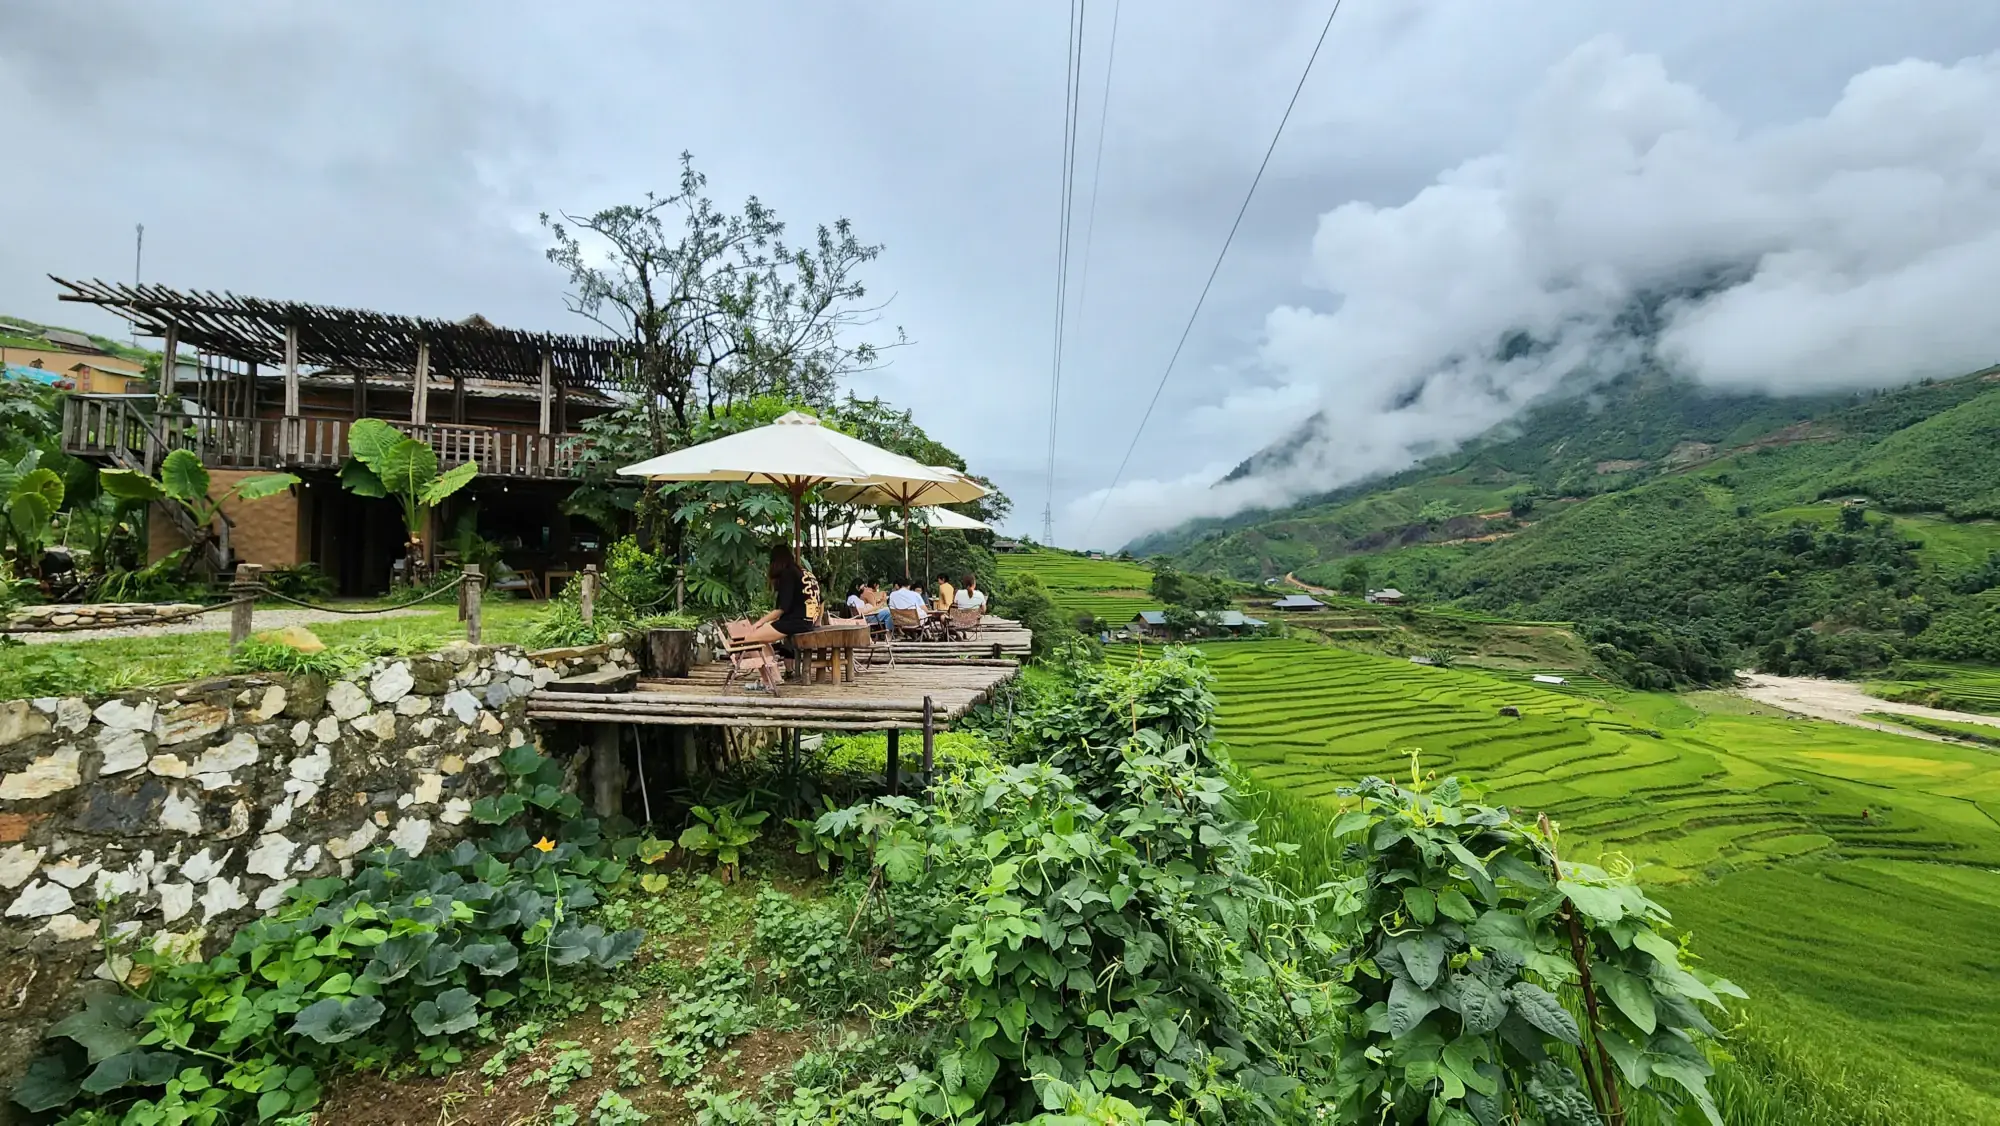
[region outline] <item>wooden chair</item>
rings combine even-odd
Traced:
[[[981,627],[983,611],[976,607],[962,609],[956,608],[951,611],[946,619],[947,638],[951,640],[971,640],[975,638]]]
[[[934,640],[938,635],[936,619],[925,619],[922,611],[915,609],[891,609],[891,634],[895,639],[917,641]]]
[[[487,589],[495,591],[525,592],[531,600],[542,601],[545,596],[541,590],[535,573],[532,569],[520,568],[513,571],[512,577],[491,584]]]
[[[721,634],[725,639],[724,649],[732,668],[722,684],[725,691],[739,674],[746,676],[756,675],[768,692],[776,693],[783,679],[782,663],[773,646],[767,642],[741,640],[753,626],[746,618],[720,623]]]

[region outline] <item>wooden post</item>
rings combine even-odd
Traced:
[[[230,632],[230,647],[233,649],[249,639],[253,630],[254,601],[261,590],[261,583],[258,578],[262,566],[247,563],[238,565],[230,592],[236,597],[231,609]]]
[[[581,618],[586,625],[594,623],[594,606],[597,590],[598,572],[595,564],[586,564],[579,580]]]
[[[412,399],[410,421],[418,427],[427,424],[428,389],[430,361],[427,342],[419,342],[415,367],[413,372]]]
[[[922,753],[922,776],[925,790],[929,791],[933,783],[934,767],[934,707],[932,697],[926,695],[923,700]]]
[[[464,565],[461,592],[462,616],[466,622],[467,640],[474,645],[481,643],[481,601],[484,578],[480,565],[468,563]]]
[[[167,401],[173,392],[178,343],[178,327],[170,321],[165,327],[163,338],[163,358],[160,378],[156,393],[156,412],[164,414]]]
[[[551,357],[544,353],[540,359],[539,402],[539,434],[546,436],[551,433],[552,383]]]
[[[461,425],[466,422],[465,411],[466,394],[463,376],[462,372],[455,368],[452,372],[452,423]]]
[[[593,805],[595,814],[601,817],[617,816],[622,810],[623,777],[619,754],[619,725],[608,723],[593,724],[592,760]]]
[[[891,728],[887,731],[886,746],[885,775],[887,780],[888,792],[892,797],[900,792],[900,728]]]
[[[279,440],[279,454],[281,463],[289,463],[297,452],[300,444],[298,417],[300,412],[299,365],[299,333],[296,325],[287,325],[283,369],[284,389],[283,418],[281,422]]]
[[[353,372],[353,396],[352,417],[357,420],[366,416],[366,384],[363,372],[358,368]]]

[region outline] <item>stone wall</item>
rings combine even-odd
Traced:
[[[242,675],[106,696],[0,701],[0,1088],[31,1059],[43,1027],[74,1009],[81,984],[130,972],[130,963],[99,943],[105,925],[127,940],[195,956],[214,953],[241,924],[279,905],[287,889],[303,879],[348,874],[364,850],[392,845],[418,855],[464,832],[473,800],[505,788],[495,759],[506,747],[535,740],[524,716],[528,691],[626,653],[598,648],[530,656],[512,648],[476,648],[462,643],[425,657],[378,659],[345,681]]]
[[[19,608],[7,614],[6,623],[10,629],[76,628],[84,626],[133,625],[150,624],[158,618],[190,613],[201,608],[197,603],[108,603],[104,604],[46,604]]]

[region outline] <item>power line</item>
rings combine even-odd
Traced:
[[[1121,479],[1189,336],[1268,165],[1341,6],[1341,0],[1334,0],[1332,7],[1236,216],[1144,413],[1115,474],[1086,527],[1086,536],[1101,515],[1110,496]]]
[[[1115,51],[1122,0],[1116,0],[1111,26],[1103,91],[1100,108],[1100,121],[1091,181],[1090,198],[1086,216],[1086,234],[1079,283],[1079,297],[1076,308],[1077,316],[1082,319],[1086,311],[1092,244],[1094,240],[1094,221],[1097,204],[1105,137],[1108,124],[1108,109],[1115,63]]]
[[[1059,211],[1059,241],[1057,263],[1056,308],[1045,475],[1046,487],[1043,521],[1043,538],[1045,543],[1053,540],[1053,502],[1065,321],[1067,306],[1067,276],[1072,223],[1077,119],[1080,104],[1082,59],[1087,0],[1072,0],[1069,38],[1067,47],[1064,119],[1064,150],[1062,162],[1062,192]]]

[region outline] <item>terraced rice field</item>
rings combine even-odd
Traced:
[[[1407,778],[1413,750],[1427,773],[1454,774],[1522,814],[1546,811],[1562,828],[1566,852],[1615,864],[1629,862],[1695,936],[1699,955],[1753,992],[1750,1013],[1761,1037],[1790,1044],[1806,1072],[1863,1092],[1880,1123],[1920,1120],[1898,1099],[1918,1093],[1949,1110],[1924,1122],[2000,1123],[2000,977],[1991,936],[2000,928],[2000,759],[1994,751],[1770,714],[1730,694],[1637,694],[1586,678],[1561,686],[1533,685],[1526,675],[1430,668],[1305,642],[1260,641],[1202,645],[1217,680],[1219,733],[1238,763],[1267,785],[1336,802],[1335,789],[1370,773]],[[1109,659],[1133,660],[1129,647]]]
[[[1163,605],[1147,592],[1154,574],[1143,566],[1115,560],[1095,560],[1051,551],[1029,551],[999,555],[998,564],[1003,577],[1032,572],[1049,590],[1053,601],[1068,614],[1088,613],[1114,626],[1123,625],[1140,611],[1161,609]]]
[[[1963,665],[1937,664],[1913,664],[1908,667],[1912,675],[1905,680],[1872,682],[1866,690],[1876,696],[1894,701],[2000,715],[2000,669]]]
[[[1811,721],[1700,713],[1667,697],[1636,697],[1591,680],[1557,688],[1461,670],[1439,669],[1302,642],[1273,641],[1205,646],[1218,680],[1218,732],[1237,761],[1262,781],[1319,798],[1369,773],[1406,775],[1413,750],[1428,773],[1456,774],[1486,789],[1491,799],[1530,813],[1547,811],[1579,850],[1629,860],[1651,884],[1683,881],[1751,865],[1818,855],[2000,865],[2000,771],[1991,752]]]

